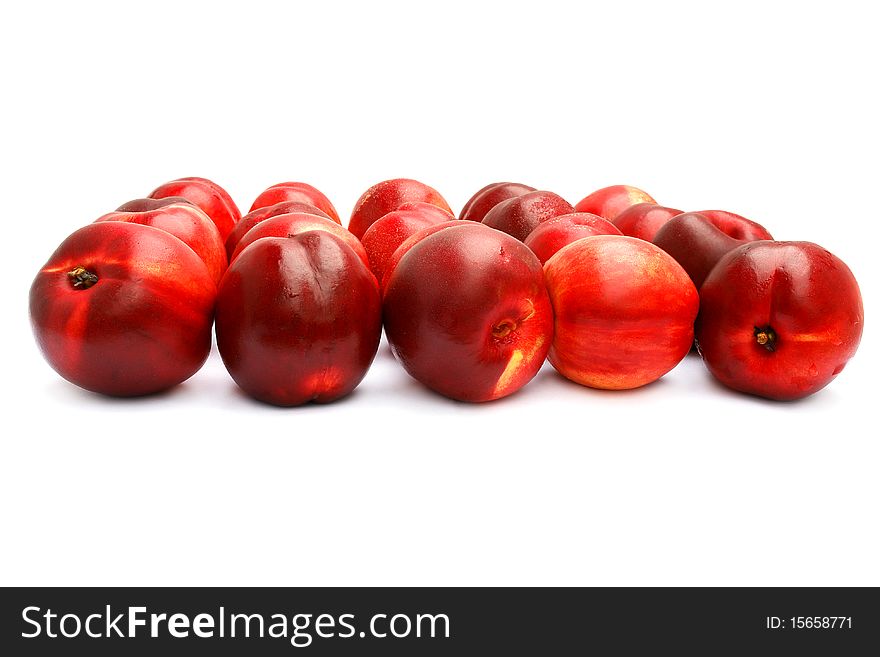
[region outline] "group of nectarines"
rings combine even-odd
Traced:
[[[164,184],[147,196],[124,204],[67,237],[37,275],[30,292],[30,314],[36,340],[48,362],[61,376],[88,390],[116,396],[144,395],[167,389],[194,375],[208,356],[213,325],[220,355],[233,380],[251,397],[281,406],[333,401],[352,392],[366,374],[377,352],[383,326],[393,354],[409,375],[443,396],[465,401],[487,401],[511,395],[529,382],[547,359],[562,376],[592,389],[623,390],[650,384],[674,368],[695,345],[712,375],[729,388],[773,399],[790,400],[810,395],[831,382],[857,350],[864,321],[859,287],[846,264],[812,242],[775,242],[764,226],[727,211],[684,212],[657,204],[646,192],[623,184],[599,189],[573,206],[557,194],[517,183],[495,182],[474,193],[457,218],[438,191],[413,179],[392,179],[373,185],[357,200],[346,229],[331,201],[315,187],[295,181],[273,185],[260,194],[243,217],[223,188],[204,178],[183,178]]]

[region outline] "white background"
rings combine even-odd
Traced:
[[[878,278],[878,40],[865,3],[650,3],[616,2],[599,9],[573,2],[363,3],[267,3],[17,3],[5,9],[0,35],[4,237],[0,584],[129,585],[516,585],[880,585],[880,528],[876,394]],[[848,262],[862,286],[868,320],[860,351],[835,383],[800,403],[773,403],[730,393],[714,383],[694,355],[658,383],[629,393],[602,393],[567,383],[547,367],[515,397],[481,406],[455,403],[423,390],[397,365],[384,345],[357,393],[337,404],[283,410],[253,403],[237,391],[215,351],[203,371],[169,394],[129,402],[100,398],[65,383],[45,364],[34,345],[27,318],[27,290],[38,269],[66,234],[167,180],[188,174],[209,177],[227,188],[244,211],[263,188],[286,179],[310,182],[328,194],[345,219],[362,190],[381,179],[410,176],[437,187],[457,212],[472,193],[490,181],[513,180],[556,191],[573,203],[596,188],[615,183],[637,184],[673,208],[733,210],[761,222],[778,238],[816,241]]]

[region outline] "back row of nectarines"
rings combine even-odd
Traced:
[[[375,357],[383,324],[394,355],[413,377],[439,393],[462,401],[486,401],[512,394],[533,378],[546,358],[564,376],[583,385],[606,389],[634,388],[657,380],[683,359],[695,341],[711,373],[731,388],[776,399],[795,399],[817,391],[837,375],[858,346],[863,320],[860,294],[849,268],[825,250],[807,242],[776,242],[762,226],[730,212],[683,212],[659,205],[645,192],[622,184],[598,190],[572,206],[557,194],[516,183],[493,183],[475,193],[457,219],[438,191],[412,179],[387,180],[371,187],[357,201],[346,230],[329,198],[306,183],[280,183],[262,192],[243,218],[224,189],[203,178],[184,178],[160,186],[145,199],[130,201],[67,238],[40,272],[31,288],[31,317],[36,339],[49,363],[65,378],[87,389],[114,395],[148,394],[176,385],[196,372],[208,355],[212,320],[221,357],[234,380],[248,395],[279,406],[338,399],[356,388]]]

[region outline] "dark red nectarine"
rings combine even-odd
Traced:
[[[329,231],[314,230],[287,237],[264,238],[251,245],[232,263],[223,279],[218,293],[216,313],[216,338],[222,359],[234,381],[250,396],[275,405],[292,406],[312,401],[329,402],[350,394],[364,377],[377,352],[381,331],[381,302],[375,278],[347,244]]]
[[[552,314],[539,261],[525,245],[510,236],[477,223],[458,221],[459,225],[443,228],[419,241],[406,252],[390,275],[384,297],[383,309],[386,333],[393,352],[410,375],[437,393],[462,401],[488,401],[512,394],[533,378],[542,365],[552,338]]]
[[[724,254],[754,239],[732,237],[732,233],[739,235],[751,235],[758,234],[767,235],[766,239],[771,239],[764,228],[736,215],[732,215],[719,220],[707,214],[693,212],[681,214],[671,219],[661,227],[652,242],[668,253],[680,263],[699,290],[706,277]]]
[[[482,223],[488,226],[504,232],[522,241],[542,222],[561,215],[573,213],[574,209],[570,204],[557,194],[547,191],[534,191],[512,197],[495,205],[483,218]]]
[[[469,220],[481,222],[487,213],[497,204],[508,199],[533,191],[538,191],[533,187],[517,183],[507,182],[498,182],[487,185],[474,194],[463,207],[459,218],[463,220]]]
[[[764,226],[735,213],[719,210],[701,210],[696,213],[707,217],[718,228],[733,238],[745,241],[772,240],[773,238]]]

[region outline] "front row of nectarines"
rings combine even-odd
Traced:
[[[765,228],[734,213],[716,211],[684,212],[657,204],[646,192],[622,184],[597,190],[573,206],[556,194],[516,183],[493,183],[475,193],[456,220],[444,198],[431,187],[407,178],[384,181],[368,189],[356,203],[346,230],[329,198],[307,183],[280,183],[261,193],[243,218],[225,190],[204,178],[183,178],[158,187],[148,198],[131,201],[68,237],[38,274],[31,288],[30,313],[36,339],[46,359],[64,378],[91,391],[127,397],[169,389],[195,373],[207,359],[214,322],[219,352],[230,375],[250,397],[281,406],[333,401],[350,393],[365,376],[377,352],[383,325],[394,356],[411,376],[438,393],[463,401],[487,401],[512,394],[534,378],[546,358],[561,375],[585,386],[613,390],[635,388],[657,380],[679,363],[695,343],[711,374],[730,388],[774,399],[798,399],[821,389],[839,373],[858,346],[864,318],[857,282],[843,262],[814,243],[774,241]]]

